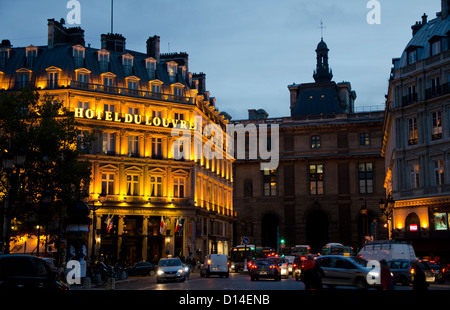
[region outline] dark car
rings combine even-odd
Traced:
[[[296,256],[294,260],[292,266],[292,275],[294,276],[296,281],[302,280],[301,279],[301,266],[303,261],[307,259],[306,258],[305,256]]]
[[[0,256],[0,289],[28,289],[51,290],[69,290],[68,286],[60,281],[58,276],[56,273],[52,272],[48,265],[43,259],[28,255],[5,254]]]
[[[415,271],[412,265],[412,260],[408,259],[398,259],[389,261],[389,266],[393,275],[393,279],[394,283],[399,283],[403,285],[408,285],[412,284],[414,279]],[[419,266],[425,274],[426,280],[427,283],[431,283],[435,281],[435,278],[430,267],[422,261],[419,261]]]
[[[434,262],[426,262],[426,263],[430,268],[435,277],[435,282],[440,283],[438,284],[443,284],[445,281],[444,275],[442,270],[440,266]]]
[[[258,280],[261,278],[272,278],[275,280],[281,280],[281,268],[277,262],[273,259],[264,259],[263,258],[252,261],[249,270],[249,274],[252,281]]]
[[[153,276],[156,274],[157,266],[152,263],[148,262],[140,262],[138,263],[137,263],[132,267],[125,269],[128,275],[132,275]]]

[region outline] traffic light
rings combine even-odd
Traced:
[[[284,238],[283,240],[282,238],[280,241],[281,244],[284,244],[285,242]]]

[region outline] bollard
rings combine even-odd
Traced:
[[[114,290],[115,288],[115,279],[113,278],[109,278],[107,279],[106,290]]]
[[[247,265],[247,259],[245,259],[244,262],[244,270],[242,271],[247,272],[248,272]]]

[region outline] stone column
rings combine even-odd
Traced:
[[[142,259],[143,261],[147,261],[148,257],[148,250],[147,252],[148,244],[148,222],[149,216],[145,215],[147,216],[143,216],[142,229]]]

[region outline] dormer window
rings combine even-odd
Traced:
[[[417,50],[412,50],[407,53],[408,59],[408,64],[411,64],[416,62],[417,60]]]
[[[177,70],[177,63],[173,61],[171,61],[167,63],[167,70],[169,77],[172,82],[175,81]]]
[[[137,95],[138,93],[138,88],[139,78],[137,78],[136,76],[133,76],[125,78],[127,89],[128,94]]]
[[[20,90],[20,88],[24,88],[28,86],[30,81],[30,77],[32,72],[33,71],[23,68],[16,71],[17,75],[17,86]]]
[[[58,88],[59,84],[58,84],[60,69],[56,67],[51,67],[46,69],[48,77],[48,81],[47,86],[49,89],[53,89]]]
[[[437,55],[437,54],[441,53],[441,40],[439,40],[431,42],[431,56]]]
[[[76,74],[76,78],[78,82],[83,83],[88,83],[88,78],[91,71],[88,70],[84,68],[80,69],[75,70]]]
[[[106,72],[108,73],[104,73],[101,75],[103,84],[105,87],[109,87],[113,86],[115,77],[117,76],[110,72]]]
[[[6,66],[7,60],[9,59],[10,53],[10,49],[8,48],[1,48],[0,51],[0,68],[5,68]]]
[[[150,57],[146,59],[145,60],[146,64],[146,68],[148,75],[149,79],[152,80],[156,78],[156,59]]]
[[[180,83],[176,83],[171,85],[172,87],[172,91],[173,95],[178,96],[182,96],[184,85]]]
[[[186,68],[185,66],[181,66],[179,67],[183,80],[185,80],[186,76]]]
[[[76,45],[72,47],[73,51],[73,55],[76,69],[77,68],[81,68],[84,67],[85,49],[83,46],[79,45]]]
[[[36,46],[31,45],[27,47],[26,48],[26,54],[27,64],[27,68],[31,68],[34,64],[37,57],[38,49]]]
[[[133,56],[129,54],[126,54],[122,55],[122,63],[124,70],[126,76],[130,76],[132,74],[133,62]]]
[[[150,82],[150,88],[152,93],[161,93],[162,87],[163,82],[158,80],[155,80]]]
[[[109,63],[110,52],[104,49],[98,51],[98,59],[101,72],[106,72],[108,71]]]

